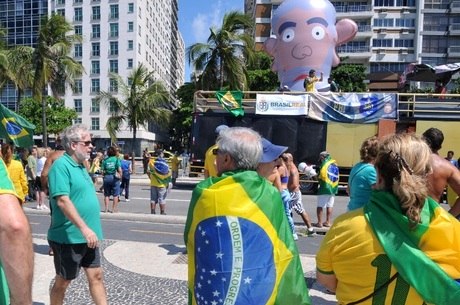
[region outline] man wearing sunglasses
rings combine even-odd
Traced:
[[[78,276],[79,270],[83,267],[88,280],[90,293],[96,305],[107,304],[106,290],[104,285],[100,257],[99,243],[102,239],[102,230],[100,216],[100,205],[92,181],[84,164],[92,149],[91,136],[86,126],[79,124],[66,128],[62,134],[62,141],[66,152],[53,163],[48,175],[50,204],[52,208],[52,219],[48,234],[48,241],[54,252],[54,262],[56,273],[55,282],[50,293],[50,305],[63,304],[66,290],[72,280]]]

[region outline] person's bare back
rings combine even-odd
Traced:
[[[460,171],[448,161],[441,157],[435,153],[431,153],[431,159],[432,173],[428,176],[430,196],[437,201],[440,202],[446,185],[449,185],[454,191],[458,196],[460,193]],[[457,198],[456,202],[450,211],[454,216],[458,216],[460,213],[460,199]]]

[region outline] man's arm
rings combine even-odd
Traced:
[[[457,169],[452,165],[453,170],[452,171],[452,175],[448,178],[447,182],[448,184],[457,195],[458,196],[454,204],[450,210],[449,211],[452,215],[456,217],[460,216],[460,171]]]
[[[329,290],[333,292],[335,292],[337,287],[337,281],[338,283],[336,276],[333,274],[325,274],[318,271],[316,271],[316,277],[317,281]]]
[[[40,178],[43,191],[48,195],[49,190],[48,181],[48,177],[49,171],[53,162],[58,159],[58,158],[64,154],[64,151],[54,151],[46,160],[41,174],[41,178]]]
[[[30,227],[18,200],[15,196],[8,194],[1,194],[0,198],[0,258],[7,278],[10,291],[11,301],[11,305],[24,304],[32,304],[33,261],[34,257]]]
[[[73,203],[68,196],[62,195],[56,198],[57,205],[61,210],[66,217],[79,229],[86,240],[89,248],[94,248],[98,246],[98,238],[96,234],[91,230],[80,216]]]

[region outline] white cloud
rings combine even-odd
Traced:
[[[208,19],[207,15],[199,14],[193,19],[192,24],[192,29],[193,33],[194,41],[199,42],[204,42],[206,41],[208,36],[209,36],[209,26]]]

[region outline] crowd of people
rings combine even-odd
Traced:
[[[317,280],[336,296],[339,304],[371,304],[375,299],[384,304],[397,300],[398,304],[460,304],[460,200],[458,195],[448,212],[439,204],[446,185],[460,195],[460,172],[450,160],[439,156],[444,138],[440,129],[430,128],[420,136],[408,133],[390,135],[381,139],[371,137],[363,142],[360,151],[361,161],[354,166],[350,174],[348,192],[350,196],[348,211],[332,220],[331,216],[339,178],[338,165],[326,150],[319,154],[317,178],[320,185],[317,206],[317,222],[312,224],[303,206],[299,185],[299,173],[288,147],[274,144],[249,128],[220,126],[216,130],[216,142],[210,151],[213,161],[209,162],[208,177],[197,185],[193,192],[185,225],[184,238],[188,255],[188,277],[189,303],[194,304],[203,297],[221,296],[222,302],[265,304],[271,300],[286,300],[293,304],[311,304],[295,241],[298,237],[292,219],[292,212],[299,214],[307,227],[306,235],[315,236],[313,227],[329,227],[316,255]],[[7,143],[1,146],[0,180],[0,304],[32,304],[33,249],[30,228],[20,205],[30,196],[29,188],[32,182],[38,207],[45,205],[39,198],[49,196],[51,212],[51,223],[47,237],[52,250],[56,276],[50,291],[51,304],[62,304],[68,287],[83,268],[88,281],[89,290],[95,304],[108,304],[101,264],[100,243],[103,237],[100,215],[101,211],[93,181],[99,174],[103,175],[104,211],[109,211],[109,197],[113,196],[111,211],[116,213],[121,188],[125,193],[125,199],[129,201],[129,179],[133,166],[128,154],[119,156],[115,147],[108,148],[106,158],[96,154],[90,165],[86,158],[93,148],[90,133],[84,125],[78,124],[65,129],[61,136],[62,144],[54,152],[34,147],[30,154],[25,154],[25,166],[13,157],[14,148]],[[179,158],[170,167],[159,153],[146,166],[151,183],[151,213],[155,215],[158,204],[160,214],[166,214],[166,196],[179,169]],[[326,208],[326,221],[322,223],[322,213]],[[217,275],[223,282],[210,280]],[[454,152],[447,154],[452,160]]]

